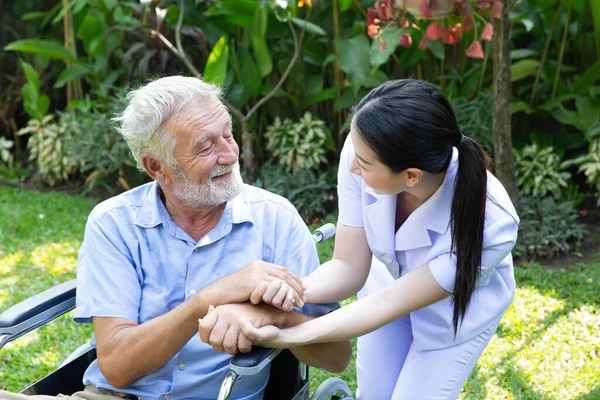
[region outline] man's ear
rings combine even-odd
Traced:
[[[415,168],[408,168],[406,171],[406,184],[407,186],[412,188],[414,187],[419,183],[423,176],[423,171],[419,169]]]
[[[151,155],[147,153],[141,155],[140,161],[144,169],[151,178],[157,181],[162,185],[168,185],[170,182],[170,175],[165,169],[165,164],[157,160]]]

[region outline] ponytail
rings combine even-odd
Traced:
[[[453,302],[453,319],[454,335],[456,336],[459,326],[465,315],[478,279],[481,267],[485,210],[487,195],[487,171],[489,162],[486,154],[479,144],[463,135],[458,146],[458,170],[451,211],[452,247],[451,252],[456,252],[456,271],[455,284],[452,298]]]

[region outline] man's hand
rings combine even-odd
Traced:
[[[226,303],[241,303],[250,300],[255,304],[266,298],[269,303],[289,311],[294,307],[302,307],[305,301],[304,292],[305,289],[301,280],[286,268],[263,261],[258,260],[249,264],[241,270],[227,276],[216,284],[225,284],[227,288],[227,295],[233,297]]]
[[[229,304],[209,309],[209,313],[199,321],[199,331],[201,340],[206,343],[211,345],[217,351],[224,351],[233,355],[239,352],[247,353],[251,350],[252,342],[245,336],[240,327],[240,318],[244,319],[253,326],[257,328],[267,325],[277,325],[277,315],[280,311],[267,305],[253,305],[249,303],[243,303],[241,304]]]

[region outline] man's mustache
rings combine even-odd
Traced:
[[[220,176],[228,173],[233,171],[235,168],[239,168],[239,163],[236,162],[235,164],[231,165],[218,165],[214,168],[213,169],[210,174],[210,178],[212,178]]]

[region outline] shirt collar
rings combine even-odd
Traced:
[[[135,219],[135,224],[144,228],[152,228],[162,223],[165,225],[173,221],[172,220],[161,198],[161,191],[159,183],[154,181],[147,194]],[[232,215],[232,223],[236,224],[244,222],[249,222],[253,223],[252,215],[248,206],[246,203],[244,194],[246,185],[245,183],[241,193],[233,199],[227,202],[226,211]]]

